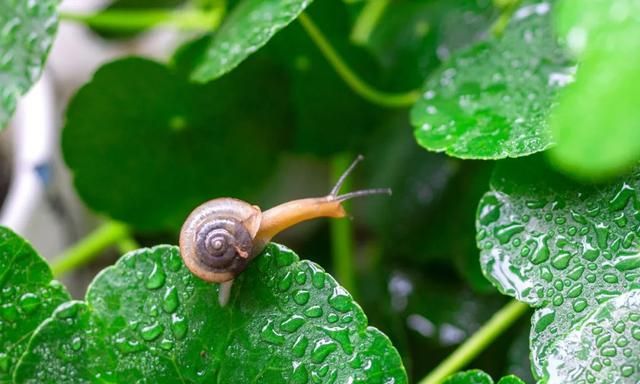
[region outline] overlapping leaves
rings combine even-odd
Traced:
[[[0,131],[7,124],[16,107],[17,99],[28,90],[39,77],[41,73],[56,32],[58,24],[57,11],[58,0],[41,0],[37,1],[25,0],[3,0],[0,8]]]
[[[60,304],[70,299],[69,295],[65,288],[56,281],[52,280],[52,273],[44,259],[36,253],[28,243],[7,228],[0,227],[0,378],[0,382],[4,383],[10,381],[19,358],[26,349],[30,337],[41,322],[50,316],[54,309]]]
[[[493,159],[523,156],[542,151],[552,146],[554,142],[550,134],[547,121],[558,91],[569,81],[572,64],[556,40],[552,30],[551,7],[549,3],[526,4],[516,11],[512,20],[501,36],[490,38],[454,56],[427,81],[422,97],[411,110],[411,119],[418,143],[429,150],[442,151],[459,158]]]
[[[489,375],[482,371],[478,370],[471,370],[469,371],[461,372],[451,376],[446,379],[443,384],[492,384],[494,383],[493,379]],[[510,376],[506,376],[500,379],[497,384],[524,384],[524,382],[515,376],[511,375]]]
[[[386,337],[375,328],[367,327],[365,315],[348,293],[317,265],[299,259],[292,251],[272,243],[235,282],[230,303],[221,309],[217,301],[218,286],[198,280],[184,267],[177,247],[161,246],[128,254],[115,265],[102,272],[90,287],[85,302],[72,302],[60,307],[52,317],[43,324],[30,342],[29,351],[23,358],[16,377],[17,382],[81,381],[133,382],[143,377],[152,382],[224,383],[231,382],[280,382],[303,383],[309,382],[406,383],[407,379],[398,354]]]
[[[626,177],[606,185],[594,186],[576,184],[552,172],[538,159],[526,159],[500,164],[492,180],[492,190],[483,197],[478,210],[478,244],[481,249],[481,260],[486,275],[502,291],[538,308],[532,320],[531,342],[533,363],[537,375],[551,382],[563,382],[551,356],[561,352],[567,360],[571,358],[578,367],[569,373],[573,380],[590,380],[590,366],[606,358],[611,366],[620,367],[635,363],[623,350],[616,348],[616,337],[606,337],[589,339],[581,338],[582,344],[576,343],[575,339],[587,334],[593,326],[593,317],[603,320],[609,315],[609,324],[615,327],[616,321],[623,319],[630,333],[633,328],[636,308],[631,304],[637,294],[631,292],[640,287],[640,259],[638,255],[638,225],[640,221],[640,205],[638,197],[640,174],[637,169]],[[627,337],[628,346],[637,356],[640,340]]]

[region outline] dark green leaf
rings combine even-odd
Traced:
[[[0,121],[0,130],[6,126],[16,107],[17,99],[28,91],[41,74],[58,26],[57,10],[58,0],[3,0],[0,6],[0,58]]]
[[[428,80],[422,97],[412,109],[411,118],[417,142],[429,150],[443,151],[452,156],[463,158],[494,159],[523,156],[545,150],[553,144],[548,128],[547,120],[558,90],[566,83],[572,64],[557,42],[552,32],[549,3],[528,4],[516,11],[514,17],[502,36],[490,38],[461,53],[457,54]]]
[[[550,345],[563,339],[570,330],[589,316],[598,305],[640,286],[638,247],[639,201],[637,191],[640,186],[640,174],[638,170],[624,178],[606,185],[592,186],[576,184],[552,172],[538,159],[524,159],[499,164],[492,181],[492,191],[484,196],[478,209],[477,225],[478,231],[478,245],[481,249],[481,262],[486,275],[501,291],[538,308],[533,317],[531,341],[533,366],[539,378],[548,356]]]
[[[231,75],[207,85],[194,85],[161,64],[138,58],[130,58],[107,64],[96,73],[92,81],[82,88],[70,103],[62,139],[64,158],[73,172],[75,185],[82,198],[93,209],[141,229],[178,229],[191,209],[209,199],[222,196],[231,196],[251,201],[274,170],[278,151],[286,142],[285,132],[289,113],[287,95],[280,73],[267,62],[253,60]]]
[[[161,246],[130,253],[98,276],[89,289],[85,303],[78,302],[62,307],[35,335],[17,373],[17,381],[59,382],[61,377],[71,377],[73,382],[94,381],[98,375],[106,382],[135,382],[142,377],[151,382],[222,383],[280,382],[303,383],[313,380],[341,383],[406,383],[407,379],[399,357],[387,338],[375,328],[368,327],[365,315],[348,293],[317,265],[299,259],[293,252],[272,243],[235,282],[230,302],[224,309],[217,304],[218,285],[210,284],[196,278],[184,267],[177,247]]]
[[[71,299],[64,287],[52,278],[52,274],[46,261],[23,239],[7,228],[0,227],[0,378],[0,382],[5,383],[10,381],[18,360],[25,350],[32,334],[43,320],[47,319],[58,305]]]
[[[461,372],[447,378],[443,384],[493,384],[494,382],[490,376],[482,371],[478,370],[471,370],[469,371]],[[501,378],[498,384],[524,384],[524,382],[515,376],[512,375]]]
[[[261,48],[279,31],[284,28],[297,18],[300,14],[313,0],[242,0],[232,11],[219,30],[211,39],[202,60],[192,74],[194,80],[200,82],[207,82],[217,78],[232,70],[249,56]]]
[[[601,178],[622,173],[634,165],[640,158],[640,110],[637,106],[637,101],[640,97],[640,39],[640,7],[637,2],[626,0],[606,0],[590,1],[581,6],[581,2],[564,0],[559,17],[571,49],[579,53],[580,61],[575,82],[563,92],[551,121],[554,136],[557,140],[558,145],[551,154],[555,162],[566,170],[583,177]]]

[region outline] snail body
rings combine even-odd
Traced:
[[[375,189],[359,191],[338,195],[339,190],[345,179],[362,157],[360,155],[342,176],[328,196],[295,200],[281,204],[264,212],[256,206],[234,198],[220,198],[208,201],[195,209],[187,218],[180,233],[180,252],[185,264],[194,275],[208,282],[222,283],[220,291],[220,304],[225,305],[228,299],[233,279],[245,270],[251,260],[259,254],[273,237],[282,231],[301,222],[321,217],[343,218],[347,215],[341,203],[353,197],[375,194],[391,194],[390,189]]]

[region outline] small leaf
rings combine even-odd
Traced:
[[[592,313],[591,309],[638,287],[640,264],[637,229],[640,219],[637,213],[640,173],[637,169],[626,177],[606,185],[595,186],[581,185],[553,173],[538,159],[524,159],[500,163],[492,179],[492,189],[481,200],[477,215],[478,245],[481,250],[481,262],[486,276],[503,292],[538,308],[533,317],[531,340],[533,367],[540,378],[552,344],[561,339],[575,326]]]
[[[0,130],[6,126],[16,107],[17,98],[27,92],[40,76],[57,30],[58,23],[57,12],[58,0],[4,0],[0,8],[0,32],[2,36],[0,40],[0,100]]]
[[[490,376],[484,372],[479,370],[468,370],[470,371],[461,372],[451,376],[446,379],[443,384],[493,384],[494,382]],[[512,375],[501,378],[497,384],[524,384],[524,382],[515,376]]]
[[[252,201],[273,172],[277,154],[286,141],[286,128],[289,114],[287,92],[282,85],[282,76],[269,62],[253,61],[232,75],[206,85],[192,85],[177,72],[155,62],[138,58],[127,58],[105,65],[95,74],[94,78],[75,95],[67,111],[67,121],[63,131],[62,147],[65,160],[73,174],[75,186],[80,195],[92,209],[141,229],[150,230],[179,228],[190,211],[202,202],[216,197],[231,196]]]
[[[300,14],[313,0],[242,0],[232,11],[216,34],[211,38],[206,51],[200,63],[192,74],[192,79],[199,82],[208,82],[221,76],[235,68],[250,55],[261,48],[279,31],[284,28],[297,18]]]
[[[549,383],[574,383],[585,382],[631,384],[637,383],[640,376],[640,311],[640,290],[634,290],[621,295],[614,299],[601,304],[588,317],[571,329],[569,333],[551,348],[548,361],[545,365],[545,376],[549,378]]]
[[[63,377],[72,377],[72,382],[93,381],[98,375],[106,382],[134,382],[142,377],[151,382],[220,383],[282,382],[306,383],[313,377],[338,383],[406,383],[407,379],[398,354],[386,336],[374,328],[368,327],[365,315],[348,293],[317,265],[299,260],[293,251],[272,243],[235,282],[230,303],[222,309],[217,302],[218,284],[210,284],[196,278],[184,267],[177,247],[163,246],[140,250],[126,255],[114,266],[103,271],[90,286],[85,303],[77,302],[62,307],[39,329],[21,363],[15,379],[19,382],[59,380]]]
[[[492,159],[523,156],[542,151],[554,144],[549,132],[547,120],[558,91],[569,81],[572,63],[567,57],[553,35],[550,17],[550,3],[529,4],[516,11],[512,21],[500,37],[492,37],[453,57],[427,81],[422,98],[416,103],[411,112],[411,119],[417,142],[428,150],[443,151],[452,156],[463,158]]]
[[[558,145],[550,154],[557,165],[575,175],[587,178],[603,178],[622,173],[634,165],[640,157],[640,111],[637,107],[637,101],[640,97],[640,41],[637,37],[640,33],[640,7],[637,2],[626,0],[598,0],[590,1],[582,6],[582,2],[564,0],[558,16],[570,48],[579,54],[580,62],[576,76],[576,82],[563,91],[551,122]]]
[[[42,321],[48,318],[56,307],[63,302],[70,300],[70,296],[64,287],[54,280],[48,265],[44,259],[36,253],[26,241],[7,228],[0,227],[0,297],[0,382],[8,382],[11,378],[19,358],[27,348],[27,344],[31,335]]]

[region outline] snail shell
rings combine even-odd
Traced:
[[[185,221],[180,234],[180,251],[186,266],[196,275],[205,281],[222,283],[232,280],[245,269],[256,253],[254,249],[254,239],[260,227],[262,216],[260,208],[237,199],[229,198],[220,198],[206,202],[194,210]]]

